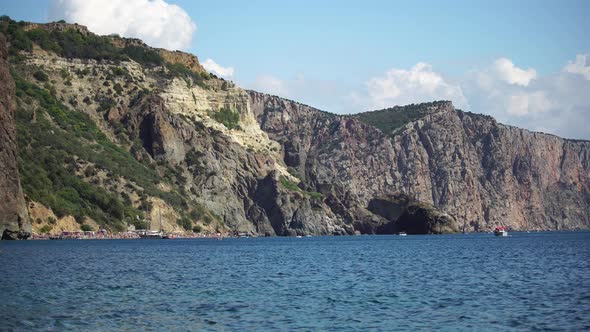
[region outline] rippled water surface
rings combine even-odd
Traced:
[[[90,330],[94,331],[131,330],[185,331],[202,330],[317,330],[334,331],[359,330],[590,330],[590,232],[569,233],[513,233],[506,239],[487,234],[440,236],[379,236],[280,238],[160,240],[46,241],[0,242],[0,330]]]

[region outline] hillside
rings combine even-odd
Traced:
[[[62,23],[38,24],[18,23],[4,18],[1,31],[7,34],[10,45],[11,70],[16,82],[17,120],[21,177],[35,231],[57,231],[73,221],[91,228],[125,229],[130,225],[145,227],[147,219],[155,220],[161,213],[165,230],[193,230],[199,232],[248,232],[254,234],[296,234],[295,220],[306,220],[299,232],[325,234],[347,232],[331,222],[332,214],[317,195],[293,188],[298,180],[288,173],[281,160],[280,144],[267,138],[250,112],[247,93],[233,84],[202,71],[196,57],[183,53],[150,48],[137,40],[93,35],[81,26]],[[272,208],[273,202],[280,207],[280,216],[267,217],[265,208]]]
[[[206,72],[194,55],[152,48],[135,39],[94,35],[83,26],[60,23],[37,24],[18,22],[2,17],[0,32],[8,37],[10,70],[16,84],[16,121],[20,176],[34,232],[54,232],[77,225],[87,229],[107,228],[113,230],[147,227],[147,221],[162,217],[164,230],[229,233],[242,232],[259,235],[386,233],[412,229],[424,233],[488,230],[495,225],[506,225],[516,229],[577,229],[590,227],[589,142],[571,141],[498,124],[492,118],[458,111],[448,102],[435,102],[346,116],[327,113],[289,100],[245,90]]]

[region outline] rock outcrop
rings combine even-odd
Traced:
[[[373,199],[402,192],[420,201],[431,205],[455,217],[444,222],[450,225],[447,230],[486,231],[500,224],[515,229],[587,229],[590,225],[590,142],[569,140],[499,124],[492,117],[456,111],[450,102],[441,102],[425,105],[424,113],[389,135],[361,121],[362,117],[352,117],[325,113],[311,107],[276,97],[250,91],[253,111],[262,127],[272,139],[282,143],[285,153],[284,162],[300,173],[308,185],[317,189],[329,197],[327,202],[346,219],[354,221],[358,229],[374,229],[374,217],[367,218],[366,210]]]
[[[24,197],[21,188],[18,167],[18,151],[16,135],[15,114],[15,106],[14,97],[15,91],[14,82],[11,76],[8,66],[8,53],[6,40],[4,35],[0,34],[0,230],[2,239],[25,239],[29,237],[31,233],[31,226]]]

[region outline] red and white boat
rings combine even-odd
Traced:
[[[494,229],[494,235],[497,236],[505,237],[508,236],[508,232],[504,226],[499,226]]]

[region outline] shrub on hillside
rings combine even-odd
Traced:
[[[223,108],[217,112],[213,113],[212,116],[215,120],[222,124],[227,128],[231,130],[231,129],[235,129],[239,128],[239,122],[240,118],[238,113],[226,108]]]

